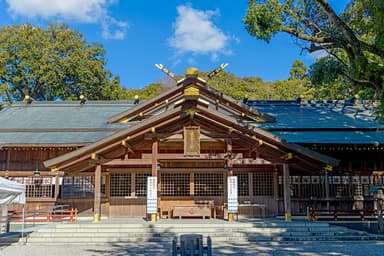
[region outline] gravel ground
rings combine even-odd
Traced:
[[[216,244],[213,248],[213,255],[234,255],[238,256],[245,255],[260,255],[264,256],[287,255],[316,256],[321,255],[344,256],[348,255],[359,256],[380,256],[384,255],[384,242],[365,242],[355,241],[353,242],[318,242],[284,243],[280,242],[260,243],[253,243],[242,245]],[[171,255],[171,244],[148,243],[142,244],[110,244],[102,246],[87,246],[75,245],[45,246],[19,245],[15,244],[8,246],[0,247],[0,255],[5,256],[102,256],[151,255]]]

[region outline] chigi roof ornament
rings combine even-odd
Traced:
[[[220,66],[208,73],[207,78],[208,79],[210,79],[215,76],[226,68],[229,64],[227,63],[222,63]],[[178,82],[175,74],[173,73],[163,65],[161,64],[155,64],[156,67],[165,73],[170,77],[177,82]]]

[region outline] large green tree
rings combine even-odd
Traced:
[[[311,53],[319,51],[323,51],[328,53],[327,59],[323,60],[313,68],[313,75],[325,80],[314,82],[321,82],[332,79],[332,84],[343,79],[353,85],[353,90],[346,90],[352,94],[361,91],[372,91],[377,98],[383,99],[384,64],[383,60],[384,54],[384,23],[383,19],[384,13],[384,6],[382,0],[353,0],[339,16],[326,0],[250,0],[247,13],[243,21],[248,32],[257,38],[269,42],[275,34],[282,32],[290,34],[297,40],[303,49]],[[331,71],[330,75],[322,71]]]
[[[3,93],[6,87],[14,100],[21,100],[27,95],[37,100],[67,100],[76,99],[81,95],[85,95],[89,100],[104,99],[118,99],[124,94],[124,90],[120,85],[118,77],[113,77],[110,71],[105,69],[105,51],[101,45],[93,43],[87,43],[85,39],[80,33],[70,29],[66,24],[51,23],[49,27],[45,29],[27,24],[16,26],[7,26],[0,28],[0,82]]]

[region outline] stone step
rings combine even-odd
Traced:
[[[180,232],[187,231],[192,233],[201,231],[210,232],[214,231],[227,232],[237,232],[260,233],[272,233],[295,232],[311,232],[315,233],[330,232],[335,232],[344,230],[346,229],[334,228],[330,227],[322,228],[288,228],[290,229],[282,228],[233,228],[211,227],[193,227],[183,228],[179,227],[161,228],[158,227],[154,228],[112,228],[91,227],[87,228],[68,228],[64,229],[58,228],[48,228],[39,230],[40,233],[78,233],[101,232],[127,232],[136,233],[159,232]]]
[[[147,242],[171,243],[175,236],[183,234],[201,234],[205,237],[210,236],[213,242],[229,242],[240,243],[270,241],[339,241],[384,240],[384,236],[380,236],[369,234],[365,232],[332,225],[325,223],[297,222],[287,223],[278,221],[266,223],[252,222],[245,223],[237,222],[220,222],[214,223],[193,221],[187,220],[186,222],[156,223],[83,223],[58,224],[54,227],[43,228],[36,232],[30,233],[26,243],[31,244],[42,244],[47,245],[70,244],[98,244],[115,243],[113,244],[136,242],[134,243]]]
[[[173,238],[167,237],[111,237],[107,238],[103,237],[95,237],[91,238],[87,237],[75,237],[71,238],[65,237],[66,238],[58,237],[52,237],[50,238],[38,238],[28,239],[27,242],[29,244],[39,245],[80,244],[85,245],[114,243],[125,243],[136,242],[134,243],[147,242],[170,243]],[[291,242],[296,241],[360,241],[383,240],[383,237],[369,236],[341,236],[331,237],[327,236],[303,237],[267,237],[259,236],[251,237],[253,236],[245,237],[247,236],[241,237],[215,237],[211,238],[213,243],[222,242],[240,243],[249,242],[260,242],[283,241]]]
[[[56,226],[56,229],[67,229],[76,228],[80,229],[87,228],[139,228],[137,229],[146,228],[169,228],[177,226],[181,228],[196,227],[196,225],[203,228],[207,227],[224,228],[280,228],[284,229],[289,228],[327,228],[331,226],[327,223],[294,223],[284,224],[284,223],[276,225],[277,224],[270,224],[262,223],[258,224],[250,223],[239,223],[237,222],[220,224],[212,223],[203,223],[168,223],[142,224],[138,224],[110,223],[102,224],[104,223],[88,223],[74,224],[70,223],[66,224],[60,224]]]
[[[321,236],[328,235],[326,236],[345,235],[343,236],[352,235],[368,235],[365,232],[356,230],[340,229],[342,230],[329,230],[317,232],[309,231],[303,231],[291,230],[282,232],[274,230],[263,231],[259,230],[251,230],[245,231],[243,230],[233,231],[214,229],[205,229],[202,228],[198,229],[185,229],[163,230],[142,230],[139,232],[133,232],[130,230],[101,229],[96,232],[93,230],[81,230],[81,232],[64,232],[61,230],[53,230],[49,231],[45,230],[41,230],[30,234],[30,237],[46,237],[57,236],[66,237],[79,236],[90,237],[97,236],[101,237],[116,236],[146,236],[150,235],[163,236],[171,236],[188,233],[199,233],[214,236],[236,236],[243,235],[266,236]]]

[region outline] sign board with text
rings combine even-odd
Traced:
[[[157,213],[157,177],[148,177],[147,180],[147,212],[148,214]]]
[[[237,176],[228,176],[227,182],[227,188],[228,194],[227,196],[228,200],[228,213],[237,213],[238,211],[238,181]]]

